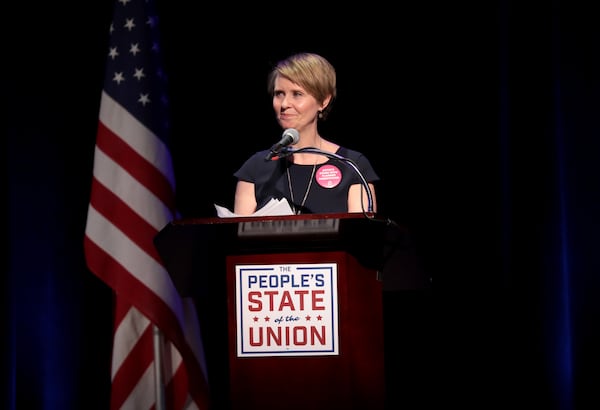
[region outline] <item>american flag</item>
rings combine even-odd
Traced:
[[[99,121],[94,155],[93,174],[84,241],[85,258],[89,269],[113,289],[115,297],[114,326],[111,377],[110,409],[209,409],[209,395],[200,330],[193,301],[179,295],[153,244],[154,236],[177,216],[175,204],[175,178],[168,144],[169,126],[167,79],[162,65],[157,15],[154,0],[117,0],[114,6],[114,14],[110,29],[110,42],[106,65],[106,75],[100,103]]]

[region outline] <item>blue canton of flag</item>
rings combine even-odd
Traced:
[[[163,67],[162,55],[160,47],[158,24],[158,17],[150,7],[152,3],[136,5],[140,8],[144,8],[140,14],[119,13],[119,9],[124,11],[137,4],[129,4],[133,0],[122,0],[118,2],[128,6],[117,8],[117,14],[110,27],[110,41],[104,90],[130,113],[162,139],[167,137],[169,130],[169,106],[167,77]]]

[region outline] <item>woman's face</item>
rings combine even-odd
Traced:
[[[273,108],[280,126],[285,129],[290,128],[294,128],[300,131],[309,125],[316,123],[318,112],[323,108],[321,104],[301,86],[285,78],[279,77],[274,81],[273,102]]]

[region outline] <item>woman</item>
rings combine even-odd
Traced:
[[[251,156],[234,175],[238,180],[236,187],[233,212],[238,215],[251,215],[272,199],[287,199],[295,213],[339,213],[368,211],[368,194],[357,171],[347,162],[312,153],[303,152],[268,160],[269,151],[260,151]],[[294,149],[312,147],[353,161],[370,186],[372,211],[376,212],[375,182],[380,179],[363,153],[348,149],[324,138],[319,133],[318,122],[327,118],[336,97],[336,73],[334,67],[322,56],[312,53],[299,53],[277,63],[268,77],[268,86],[277,120],[282,129],[296,129],[300,135]]]

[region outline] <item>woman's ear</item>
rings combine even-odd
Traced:
[[[331,101],[331,95],[328,95],[323,101],[321,104],[321,108],[320,111],[324,111],[327,107]]]

